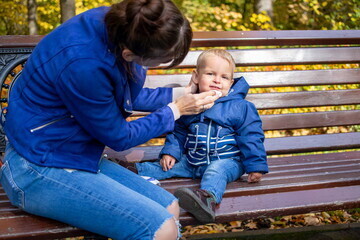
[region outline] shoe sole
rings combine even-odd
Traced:
[[[193,191],[187,188],[181,188],[177,190],[176,190],[174,194],[177,198],[178,198],[180,207],[191,213],[198,220],[202,223],[209,223],[214,222],[215,218],[215,217],[212,213],[207,210],[208,206],[205,205],[197,196]]]

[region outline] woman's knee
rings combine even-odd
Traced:
[[[170,212],[175,218],[177,220],[179,219],[180,209],[179,205],[177,200],[174,200],[171,205],[170,204],[167,208],[168,212]]]
[[[159,228],[155,234],[155,240],[174,240],[178,238],[178,234],[179,230],[178,229],[178,225],[176,224],[176,220],[173,218],[169,218],[171,219],[166,220],[163,225]]]

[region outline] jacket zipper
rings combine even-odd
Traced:
[[[73,115],[69,115],[71,116],[67,116],[57,119],[56,119],[52,121],[47,123],[35,128],[31,129],[30,128],[30,132],[34,132],[44,128],[55,123],[70,117],[71,118],[73,118]]]
[[[211,127],[212,121],[211,119],[208,127],[207,140],[207,147],[206,151],[207,157],[207,164],[210,164],[210,159],[209,155],[210,149],[210,141],[211,135],[210,137],[211,131]]]

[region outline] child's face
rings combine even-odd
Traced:
[[[193,81],[198,84],[199,88],[199,92],[204,92],[208,91],[213,90],[221,91],[222,96],[226,96],[233,82],[233,71],[232,67],[228,61],[218,56],[214,55],[209,55],[204,58],[201,64],[198,69],[193,72]]]

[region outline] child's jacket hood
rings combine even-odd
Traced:
[[[227,95],[218,99],[216,102],[217,103],[223,102],[235,99],[245,99],[245,98],[247,95],[250,87],[246,81],[243,77],[239,77],[234,79],[234,82]]]

